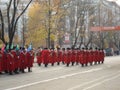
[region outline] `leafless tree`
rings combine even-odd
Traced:
[[[29,6],[31,4],[32,0],[29,0],[29,1],[23,10],[19,13],[19,10],[20,0],[9,0],[7,4],[7,8],[6,12],[7,18],[7,23],[5,23],[5,18],[1,8],[0,9],[0,18],[1,24],[2,28],[1,26],[0,38],[2,41],[2,42],[6,44],[7,43],[9,43],[9,48],[10,48],[13,41],[14,36],[16,31],[16,27],[18,22],[20,18],[25,12]],[[5,24],[7,24],[7,31],[9,40],[7,40],[9,41],[5,40]]]

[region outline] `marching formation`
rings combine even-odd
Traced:
[[[57,50],[53,48],[49,49],[45,48],[46,49],[38,49],[36,55],[37,59],[37,63],[40,67],[42,63],[46,68],[50,63],[53,67],[56,62],[58,64],[56,65],[64,64],[68,67],[71,63],[72,66],[76,64],[77,65],[79,65],[79,63],[82,67],[90,65],[104,63],[104,57],[105,57],[104,53],[102,49],[97,49],[97,47],[94,51],[91,47],[90,49],[86,48],[87,49],[83,48],[82,49],[81,51],[79,48],[75,49],[66,48],[68,49],[62,48],[63,49],[57,48]],[[11,50],[4,50],[4,51],[0,49],[0,74],[3,73],[9,73],[11,75],[15,73],[16,74],[20,73],[20,72],[24,73],[26,68],[27,70],[28,68],[28,72],[31,72],[31,68],[33,67],[34,59],[35,55],[32,49],[31,50],[27,50],[24,48],[16,49],[16,47],[15,47]]]
[[[26,48],[22,48],[18,50],[17,51],[15,47],[11,50],[3,50],[5,51],[1,50],[0,51],[0,73],[9,73],[11,76],[13,73],[17,74],[21,72],[24,73],[25,71],[24,70],[28,68],[28,72],[31,72],[31,68],[33,67],[34,57],[33,51],[31,50],[27,51],[27,50],[24,49]]]
[[[58,66],[61,62],[67,66],[69,66],[71,63],[72,67],[76,62],[76,65],[80,64],[82,67],[90,65],[104,63],[104,57],[105,57],[103,49],[97,49],[97,48],[94,50],[93,51],[91,47],[88,51],[88,48],[84,49],[86,48],[82,48],[82,50],[78,49],[80,48],[74,49],[66,48],[68,49],[63,48],[62,51],[59,47],[56,51],[54,48],[50,49],[45,48],[44,50],[39,49],[37,53],[37,62],[40,67],[42,63],[46,67],[49,65],[47,64],[51,64],[53,67],[56,62]]]

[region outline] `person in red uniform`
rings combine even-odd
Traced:
[[[37,60],[38,66],[41,66],[42,62],[42,49],[39,48],[37,52]]]
[[[65,48],[62,48],[62,62],[64,65],[66,60],[64,59],[66,59],[66,55]]]
[[[71,53],[71,61],[73,67],[74,65],[74,64],[76,61],[76,51],[73,47]]]
[[[84,67],[84,54],[85,56],[84,52],[84,48],[82,48],[81,52],[80,50],[79,61],[82,67]]]
[[[65,62],[67,67],[69,67],[69,65],[71,61],[71,54],[72,56],[70,48],[67,48],[67,57]]]
[[[15,70],[14,60],[14,56],[11,52],[11,50],[9,50],[7,54],[7,69],[10,75],[12,75],[14,70]]]
[[[51,48],[50,53],[49,61],[50,59],[49,64],[50,62],[53,67],[54,65],[54,64],[56,61],[57,57],[57,53],[54,48]]]
[[[92,67],[93,61],[93,53],[92,48],[90,48],[88,58],[90,64]]]
[[[24,71],[27,67],[26,56],[26,52],[25,48],[22,48],[22,52],[21,50],[19,57],[20,62],[20,66],[19,67],[21,72],[22,70],[23,74],[25,71]]]
[[[43,63],[45,66],[46,68],[48,66],[50,57],[50,50],[49,52],[48,48],[44,48],[44,50],[42,52]]]
[[[62,60],[62,52],[60,48],[57,48],[57,65],[60,65],[60,63]]]
[[[84,51],[84,63],[86,67],[88,64],[88,60],[89,58],[88,55],[89,57],[88,53],[89,55],[88,49],[87,47]]]
[[[98,61],[98,48],[95,48],[94,55],[94,64],[96,65]]]
[[[2,54],[3,57],[2,62],[2,68],[5,73],[8,73],[7,66],[8,61],[7,60],[7,51],[3,51]]]
[[[29,51],[27,51],[26,56],[27,65],[28,69],[28,72],[32,72],[31,68],[33,67],[34,58],[33,51],[31,50]]]
[[[15,50],[16,48],[15,46],[12,51],[11,49],[11,52],[14,57],[14,63],[15,71],[14,71],[17,75],[19,72],[18,71],[20,66],[18,65],[20,65],[19,54],[19,50]]]

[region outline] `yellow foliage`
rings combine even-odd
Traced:
[[[59,22],[61,18],[65,15],[65,11],[61,8],[60,9],[61,0],[53,0],[53,2],[51,6],[49,6],[49,4],[46,0],[44,1],[39,1],[39,0],[37,1],[31,5],[31,7],[29,9],[28,15],[29,19],[28,22],[28,26],[27,41],[26,39],[27,43],[33,42],[33,45],[37,46],[46,45],[46,39],[48,36],[48,34],[49,22],[50,24],[50,32],[52,32],[50,36],[51,40],[54,41],[55,41],[56,37],[56,33],[58,29],[58,26],[61,25]],[[51,15],[50,18],[50,22],[49,21],[49,9],[52,12],[56,12],[56,14],[55,15]],[[64,0],[65,2],[70,0]]]

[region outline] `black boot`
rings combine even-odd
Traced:
[[[102,65],[104,62],[105,61],[102,61]]]
[[[84,64],[81,64],[82,67],[84,67]]]
[[[74,62],[72,62],[72,66],[74,66]]]
[[[9,75],[13,75],[12,70],[11,72],[10,70]]]
[[[41,63],[39,63],[38,66],[41,66]]]
[[[45,64],[45,66],[46,68],[48,64]]]
[[[57,65],[60,65],[60,62],[57,62]]]
[[[92,66],[92,62],[91,61],[90,66]]]
[[[52,66],[54,66],[54,63],[52,63]]]
[[[67,67],[69,67],[69,64],[67,62]]]
[[[33,72],[30,70],[30,66],[28,69],[28,72]]]
[[[3,72],[8,73],[8,71],[6,70]]]

